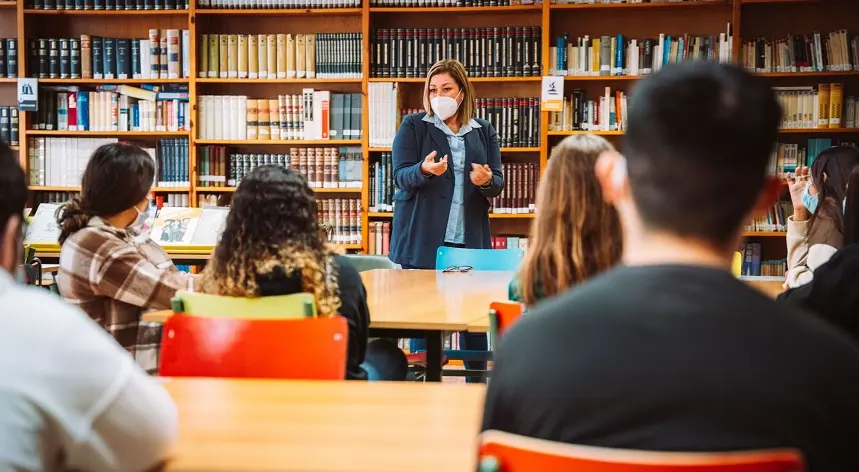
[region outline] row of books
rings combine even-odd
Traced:
[[[187,10],[190,6],[190,0],[28,0],[27,5],[27,9],[44,10],[106,10],[108,11],[119,10]]]
[[[825,71],[848,71],[859,70],[859,36],[850,34],[845,29],[824,34],[818,32],[802,35],[791,35],[781,39],[759,38],[742,44],[742,63],[745,68],[760,73],[820,72]]]
[[[855,126],[855,97],[849,96],[844,98],[843,83],[822,83],[817,86],[783,87],[777,87],[773,88],[782,108],[782,120],[781,127],[785,129],[811,129],[851,127]],[[848,126],[847,120],[842,120],[842,115],[846,115],[849,112],[852,118]]]
[[[495,128],[498,134],[498,143],[501,148],[514,147],[535,147],[540,145],[540,97],[507,97],[505,98],[479,98],[475,100],[475,117],[489,121]]]
[[[157,147],[157,187],[167,188],[171,187],[186,188],[190,186],[189,153],[189,138],[168,138],[159,140]]]
[[[782,176],[786,173],[794,173],[797,168],[804,166],[810,167],[817,155],[824,150],[833,146],[851,146],[856,147],[856,141],[839,140],[828,138],[814,138],[808,140],[804,147],[797,143],[778,143],[770,156],[768,171],[771,175]]]
[[[197,193],[197,205],[199,208],[216,207],[221,207],[228,206],[232,196],[232,194],[224,193]]]
[[[531,5],[535,4],[534,0],[370,0],[370,5],[380,7],[417,7],[421,8],[436,7],[491,7],[521,5]],[[543,4],[541,0],[536,0],[536,4]]]
[[[330,79],[341,78],[362,78],[362,33],[343,33],[291,34],[281,33],[252,35],[236,34],[203,34],[200,38],[198,77],[219,78],[277,79],[312,78]]]
[[[18,55],[17,38],[0,38],[0,78],[18,78]]]
[[[397,115],[400,105],[399,84],[394,82],[370,82],[368,86],[369,114],[369,146],[374,147],[391,147],[400,123],[406,114]]]
[[[161,90],[155,91],[124,85],[102,85],[91,91],[81,90],[75,86],[43,88],[39,94],[39,106],[32,125],[33,129],[44,130],[83,131],[184,131],[189,129],[189,111],[188,92],[180,90]]]
[[[767,212],[756,217],[745,226],[745,231],[752,232],[775,232],[787,230],[787,218],[793,215],[793,206],[791,201],[782,201],[771,205]]]
[[[258,154],[230,153],[228,157],[224,146],[201,146],[198,156],[199,180],[201,186],[219,187],[223,186],[234,187],[240,184],[244,177],[263,165],[277,165],[294,168],[307,178],[308,184],[311,188],[362,188],[362,149],[356,146],[305,148],[291,148],[288,154]]]
[[[370,221],[368,224],[369,239],[368,237],[368,249],[367,254],[376,255],[382,255],[387,256],[390,251],[390,244],[391,222],[387,221]]]
[[[387,78],[425,77],[431,66],[440,59],[456,59],[464,65],[470,77],[536,77],[541,75],[542,32],[540,27],[533,26],[509,27],[409,29],[374,29],[371,33],[371,77]]]
[[[4,142],[11,146],[19,146],[19,112],[16,107],[6,106],[0,106],[0,141]]]
[[[188,193],[160,193],[154,196],[156,208],[160,209],[164,207],[175,207],[180,208],[189,207],[190,200]]]
[[[630,4],[653,3],[692,3],[704,1],[712,1],[710,0],[551,0],[550,4]]]
[[[34,208],[43,203],[54,204],[65,203],[79,196],[80,192],[64,192],[51,191],[47,192],[38,192],[33,195]]]
[[[360,244],[362,240],[361,202],[360,198],[319,198],[317,202],[317,222],[332,227],[328,238],[329,242],[337,244]]]
[[[164,30],[150,29],[148,39],[100,37],[84,34],[77,38],[55,38],[31,39],[28,43],[28,75],[33,78],[108,79],[176,79],[191,77],[190,62],[190,30],[168,29]]]
[[[518,248],[523,250],[527,250],[528,244],[528,238],[519,236],[493,236],[491,239],[491,249],[513,249]]]
[[[784,276],[786,271],[786,260],[762,260],[762,245],[758,242],[745,243],[743,251],[743,261],[741,267],[741,275],[746,276]]]
[[[362,96],[357,93],[335,93],[304,88],[303,94],[281,95],[274,99],[250,99],[246,96],[199,96],[198,116],[200,124],[199,139],[246,140],[250,141],[265,140],[296,140],[361,139],[363,133],[361,120]]]
[[[83,173],[91,156],[98,147],[118,142],[117,138],[82,138],[60,137],[55,138],[31,137],[28,140],[28,155],[29,185],[36,186],[80,186]],[[156,154],[155,149],[146,149],[154,158]]]
[[[726,33],[708,36],[691,36],[687,34],[679,36],[660,34],[657,39],[629,39],[620,34],[616,36],[605,35],[598,37],[584,36],[571,39],[567,33],[556,38],[555,45],[550,47],[550,75],[561,76],[633,76],[648,75],[660,70],[665,64],[696,60],[709,60],[727,62],[731,61],[732,41],[729,24]]]
[[[526,214],[535,212],[535,201],[537,186],[537,181],[539,177],[539,167],[537,163],[514,163],[506,162],[502,163],[505,185],[500,195],[492,199],[491,212],[501,214]]]
[[[597,131],[625,131],[627,127],[628,97],[625,92],[618,91],[612,92],[610,87],[606,87],[604,94],[598,97],[589,97],[586,91],[582,89],[574,89],[569,97],[564,97],[562,112],[551,112],[549,118],[549,131],[570,131],[574,130]]]
[[[361,0],[198,0],[197,9],[240,9],[249,10],[272,9],[327,9],[350,8],[361,8]]]
[[[370,212],[393,212],[393,196],[395,189],[393,174],[392,153],[388,152],[384,152],[380,154],[378,159],[371,163],[369,170],[369,178],[368,207]]]

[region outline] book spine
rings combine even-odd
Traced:
[[[131,75],[133,79],[139,79],[143,78],[142,70],[141,55],[141,41],[137,39],[130,39],[131,55]]]
[[[48,75],[49,78],[59,78],[60,70],[60,60],[59,41],[53,38],[48,40],[48,62],[49,60]]]

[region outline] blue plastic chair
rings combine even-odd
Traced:
[[[468,249],[443,246],[438,249],[436,260],[436,270],[443,270],[452,267],[470,266],[473,270],[496,271],[517,271],[524,256],[524,251],[520,249]]]

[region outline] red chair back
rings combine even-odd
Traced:
[[[521,303],[509,301],[496,301],[490,303],[490,310],[489,314],[490,322],[490,344],[493,349],[498,346],[502,334],[521,317],[523,312],[523,306]]]
[[[159,374],[163,376],[194,377],[267,378],[296,379],[344,379],[346,368],[348,329],[346,318],[340,316],[297,319],[248,319],[196,316],[177,314],[166,321],[163,328]]]
[[[521,472],[574,470],[578,472],[801,472],[805,470],[801,455],[798,451],[787,449],[739,452],[699,453],[638,451],[566,444],[526,437],[498,431],[485,431],[480,438],[480,472]]]

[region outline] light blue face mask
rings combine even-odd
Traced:
[[[809,188],[811,184],[810,182],[803,188],[802,200],[804,205],[810,213],[814,214],[819,202],[818,195],[811,195],[809,192]]]

